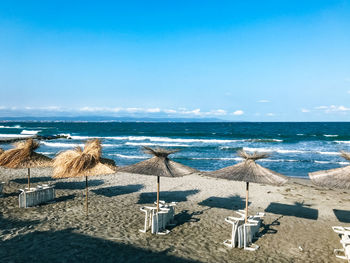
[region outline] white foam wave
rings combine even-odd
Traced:
[[[172,147],[188,147],[191,145],[183,144],[172,144],[156,143],[152,143],[142,142],[138,143],[134,142],[126,142],[125,145],[138,146],[155,146]]]
[[[316,161],[318,160],[314,161],[315,163],[324,164],[334,164],[345,165],[349,165],[350,163],[348,162],[338,162],[324,161]]]
[[[287,159],[261,159],[256,161],[260,162],[299,162],[299,160]]]
[[[130,159],[146,159],[150,157],[145,156],[132,156],[120,154],[107,154],[111,156],[116,156],[121,158]]]
[[[46,155],[57,154],[55,152],[37,152],[44,155]]]
[[[322,151],[316,153],[318,153],[324,155],[340,155],[340,153],[338,152],[320,152]]]
[[[39,130],[40,131],[32,130],[24,130],[20,133],[26,135],[35,135],[39,132],[41,131]]]
[[[350,144],[350,141],[333,141],[340,144]]]
[[[304,136],[304,134],[295,134],[298,136]]]
[[[298,150],[290,150],[275,148],[257,148],[243,147],[243,150],[251,152],[264,152],[268,153],[271,152],[275,152],[283,154],[294,153],[306,153],[306,151]]]
[[[15,138],[13,139],[18,138],[29,138],[34,136],[32,135],[16,134],[0,134],[0,138]]]
[[[203,157],[202,158],[198,157],[200,158],[190,158],[193,160],[228,160],[241,161],[244,159],[239,157],[235,157],[229,158],[231,157],[225,158],[219,158],[211,157],[207,158]]]
[[[0,128],[7,129],[20,129],[23,128],[19,125],[11,126],[6,126],[0,125]]]
[[[243,140],[235,140],[213,139],[198,139],[176,138],[163,137],[147,136],[121,136],[109,137],[87,136],[71,136],[72,139],[82,140],[94,138],[100,138],[112,140],[116,140],[135,141],[140,141],[161,142],[165,142],[186,143],[228,143],[232,142],[245,141]]]
[[[68,143],[49,142],[42,142],[42,144],[49,147],[58,148],[73,148],[77,146],[84,147],[84,144]],[[109,144],[102,144],[102,147],[114,147],[117,145]]]
[[[336,137],[340,136],[338,135],[325,134],[322,136],[327,137]]]

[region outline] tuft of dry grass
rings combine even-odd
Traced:
[[[96,139],[85,142],[84,150],[77,146],[75,149],[62,152],[55,158],[53,163],[54,169],[54,176],[52,177],[59,178],[89,176],[103,174],[110,174],[116,172],[116,168],[115,164],[113,160],[101,158],[102,148],[100,140]]]
[[[47,167],[52,165],[50,158],[41,154],[34,152],[39,146],[38,142],[32,139],[27,139],[29,140],[19,142],[14,144],[15,148],[3,152],[0,156],[0,165],[9,168],[26,168],[43,167]]]

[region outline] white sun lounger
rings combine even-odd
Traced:
[[[232,224],[231,239],[226,240],[223,242],[225,246],[232,248],[235,247],[243,248],[247,250],[255,250],[260,247],[252,243],[252,242],[259,230],[261,224],[262,218],[266,214],[262,213],[258,213],[255,215],[248,217],[248,223],[246,224],[244,223],[245,219],[245,210],[239,210],[235,212],[240,216],[238,217],[229,217],[225,218],[225,222]]]
[[[342,244],[343,248],[341,249],[334,249],[334,253],[337,258],[344,259],[348,261],[350,263],[350,238],[343,236],[344,238],[341,239],[340,242]]]
[[[174,221],[175,209],[176,203],[174,202],[168,204],[163,201],[160,205],[159,211],[157,214],[157,208],[155,207],[144,206],[140,208],[141,211],[145,213],[145,218],[144,229],[142,229],[138,230],[143,233],[145,233],[149,230],[150,230],[152,234],[157,234],[162,235],[167,234],[171,231],[165,229],[167,226],[174,225]]]
[[[334,226],[332,228],[334,232],[335,232],[341,235],[345,235],[343,234],[349,235],[350,233],[350,227]]]
[[[241,240],[237,234],[237,231],[238,227],[244,223],[244,217],[227,217],[226,219],[225,217],[225,222],[232,224],[232,226],[231,239],[228,239],[223,242],[224,245],[231,248],[239,246],[241,242]]]
[[[54,200],[55,196],[55,190],[53,186],[45,185],[41,185],[43,186],[37,186],[36,188],[24,189],[26,190],[20,189],[21,192],[19,196],[19,207],[22,208],[26,208],[48,202]]]

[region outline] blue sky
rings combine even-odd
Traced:
[[[0,116],[41,116],[88,115],[170,117],[214,117],[229,120],[260,121],[350,121],[350,1],[313,1],[68,1],[0,1]]]

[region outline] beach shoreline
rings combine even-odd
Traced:
[[[0,199],[0,212],[1,240],[0,253],[5,262],[37,261],[42,262],[49,260],[56,262],[104,261],[111,262],[163,262],[167,260],[171,262],[331,262],[337,262],[333,253],[333,248],[339,248],[339,238],[330,227],[334,225],[349,225],[338,218],[333,209],[337,211],[347,210],[350,206],[349,190],[332,190],[313,186],[309,180],[293,178],[285,185],[278,187],[266,185],[251,184],[249,200],[249,213],[266,212],[263,227],[259,230],[262,236],[255,242],[261,247],[257,251],[251,252],[235,248],[230,250],[221,243],[230,237],[231,226],[223,221],[226,216],[234,216],[233,210],[242,209],[245,204],[244,183],[211,178],[198,174],[177,178],[161,178],[160,199],[168,201],[178,201],[175,218],[177,223],[169,235],[161,236],[140,233],[139,229],[143,227],[144,214],[139,210],[143,205],[150,204],[156,199],[156,177],[123,173],[89,178],[89,201],[90,213],[87,219],[85,215],[83,192],[85,185],[82,179],[72,179],[56,180],[51,179],[52,168],[32,169],[32,184],[45,183],[55,184],[56,192],[55,202],[27,209],[18,209],[18,190],[26,185],[26,170],[15,170],[0,168],[1,180],[6,182],[3,195]],[[98,246],[107,246],[105,253]]]

